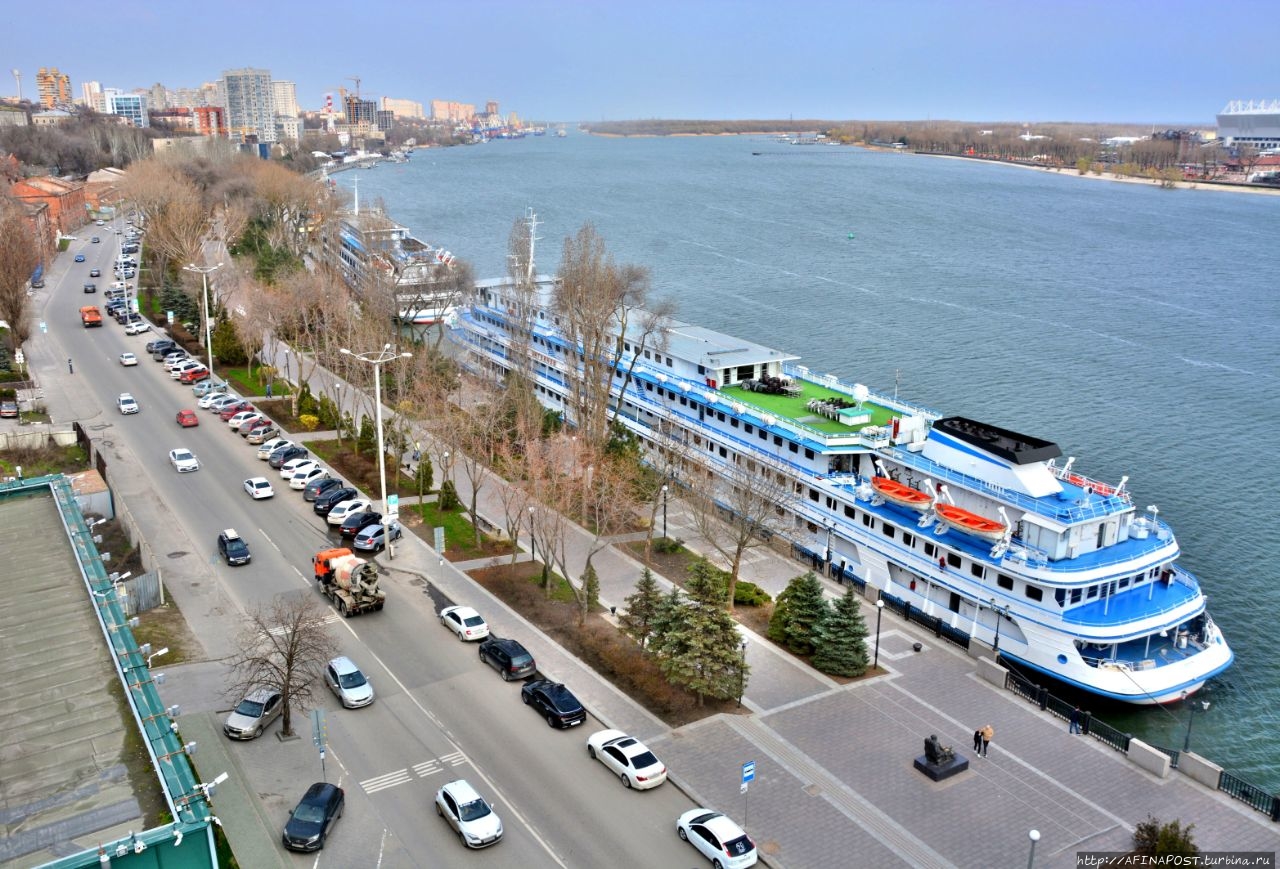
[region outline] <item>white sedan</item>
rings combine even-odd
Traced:
[[[313,467],[318,467],[318,463],[313,459],[305,457],[301,457],[289,461],[283,464],[280,469],[280,476],[287,481],[291,479],[296,472],[309,470]]]
[[[350,499],[339,503],[331,510],[327,517],[328,525],[340,525],[347,516],[372,509],[372,502],[365,499]]]
[[[315,480],[327,477],[329,476],[328,471],[318,465],[312,467],[295,471],[293,476],[289,478],[289,488],[296,490],[302,490],[306,488],[307,484]]]
[[[617,775],[627,788],[647,789],[659,786],[667,780],[667,769],[644,744],[620,731],[609,729],[595,732],[587,739],[587,750],[590,757],[600,761]]]
[[[202,409],[209,409],[213,404],[221,399],[230,397],[229,393],[222,391],[213,391],[201,397],[198,401],[198,406]]]
[[[121,365],[126,367],[135,366],[139,363],[135,354],[130,352],[124,352],[118,357]]]
[[[473,608],[465,606],[450,606],[441,610],[439,614],[440,622],[455,633],[460,641],[478,640],[489,636],[489,629],[486,622]]]
[[[169,451],[169,460],[176,470],[180,473],[199,471],[200,466],[198,459],[191,451],[183,448],[178,448]]]
[[[257,458],[264,461],[268,460],[273,451],[279,448],[295,445],[291,441],[282,437],[276,437],[267,441],[260,445],[257,451]]]
[[[126,415],[139,413],[140,407],[135,398],[129,393],[123,393],[118,396],[117,403],[119,412]]]
[[[255,500],[269,498],[273,497],[274,493],[271,483],[264,477],[259,476],[245,480],[243,485],[246,492]]]

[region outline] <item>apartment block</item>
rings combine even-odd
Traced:
[[[431,100],[431,116],[433,120],[457,122],[468,122],[475,114],[475,104],[465,104],[457,102],[442,100]]]
[[[254,138],[261,143],[276,142],[275,103],[270,72],[264,69],[242,68],[224,71],[219,88],[224,97],[221,102],[227,112],[227,124],[233,138],[244,141]]]
[[[406,99],[382,97],[382,109],[393,113],[396,118],[411,119],[424,119],[423,107],[422,103]]]
[[[40,104],[47,109],[51,109],[72,104],[71,87],[69,75],[60,72],[56,67],[48,68],[41,67],[37,73],[36,80]]]

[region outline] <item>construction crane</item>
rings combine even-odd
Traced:
[[[356,87],[356,98],[359,99],[360,97],[360,87],[362,79],[358,76],[352,76],[345,79],[354,82]]]

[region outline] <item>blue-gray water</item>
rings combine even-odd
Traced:
[[[1280,730],[1280,686],[1270,645],[1280,606],[1280,508],[1272,497],[1280,494],[1280,382],[1280,197],[1159,189],[986,164],[826,146],[787,146],[763,137],[607,139],[575,134],[414,153],[410,163],[337,175],[344,187],[358,180],[362,203],[381,197],[392,217],[474,265],[478,277],[503,276],[510,226],[530,205],[539,213],[539,271],[556,271],[564,237],[592,221],[618,260],[650,266],[656,291],[676,298],[681,318],[801,355],[810,367],[863,383],[947,413],[963,414],[1058,442],[1082,472],[1113,483],[1126,473],[1138,507],[1156,503],[1179,537],[1185,566],[1198,574],[1237,658],[1234,668],[1202,694],[1213,706],[1194,720],[1193,748],[1259,785],[1280,791],[1280,756],[1271,743]],[[1104,709],[1100,718],[1163,745],[1181,749],[1187,724],[1186,707],[1132,711]]]

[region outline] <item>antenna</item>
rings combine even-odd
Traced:
[[[529,248],[527,270],[527,281],[529,285],[532,285],[536,276],[536,272],[534,258],[535,245],[537,240],[536,234],[537,219],[532,207],[527,208],[527,220],[529,228]]]
[[[21,72],[19,68],[14,68],[10,71],[16,80],[17,88],[17,101],[22,102],[21,79]]]

